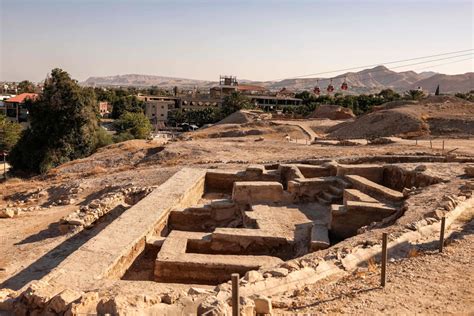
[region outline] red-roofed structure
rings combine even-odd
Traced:
[[[261,86],[256,85],[252,85],[240,84],[236,86],[236,87],[238,91],[243,91],[258,92],[262,92],[267,90],[267,89]]]
[[[34,93],[22,93],[6,100],[3,102],[10,103],[23,103],[28,99],[35,100],[38,96],[38,94]]]
[[[27,121],[28,115],[28,109],[24,105],[25,101],[30,100],[35,100],[39,95],[35,93],[23,93],[8,99],[4,101],[6,108],[6,116],[14,119],[18,122]]]

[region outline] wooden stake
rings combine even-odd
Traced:
[[[388,235],[387,233],[383,233],[382,244],[382,256],[381,275],[381,286],[384,287],[385,287],[386,281],[386,275],[387,255],[387,247]]]
[[[232,315],[235,316],[239,316],[240,312],[239,313],[240,308],[239,291],[239,274],[235,273],[231,275],[232,285]]]
[[[445,143],[444,139],[442,142],[442,153],[444,153]]]
[[[418,144],[418,140],[416,138],[415,142],[416,141],[415,145],[417,146]]]
[[[443,216],[441,220],[440,240],[439,245],[439,252],[442,253],[443,251],[444,243],[445,227],[446,221],[446,217]]]
[[[432,150],[432,140],[430,138],[430,147]]]

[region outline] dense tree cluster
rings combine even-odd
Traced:
[[[97,117],[97,100],[93,89],[79,87],[78,82],[70,78],[69,73],[57,68],[51,72],[51,77],[46,79],[43,93],[30,105],[29,114],[30,126],[22,133],[21,137],[12,150],[9,159],[14,169],[44,173],[49,169],[65,162],[90,155],[99,145],[98,133],[99,129]]]
[[[249,109],[254,107],[249,98],[239,92],[233,92],[232,94],[224,97],[222,101],[222,113],[224,117],[242,109]]]
[[[33,93],[36,91],[36,87],[35,84],[27,80],[26,80],[19,82],[17,87],[18,91],[18,93]]]
[[[337,105],[351,109],[357,116],[368,112],[375,106],[388,102],[401,99],[401,95],[390,89],[385,89],[380,92],[381,93],[365,95],[367,94],[355,95],[343,95],[339,93],[334,94],[334,96],[330,95],[322,95],[318,96],[307,91],[296,94],[296,98],[302,98],[304,107],[293,107],[289,109],[286,109],[286,112],[296,113],[304,116],[313,112],[320,104],[330,104]]]

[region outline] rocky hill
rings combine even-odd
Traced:
[[[124,86],[147,87],[156,86],[164,88],[168,88],[176,86],[182,88],[205,87],[217,84],[218,83],[209,81],[161,76],[152,75],[130,74],[126,74],[124,75],[118,75],[99,77],[90,77],[81,84],[87,86]]]
[[[332,78],[337,91],[345,78],[349,86],[349,90],[345,93],[366,93],[377,92],[385,88],[390,88],[399,92],[403,92],[410,89],[414,89],[420,86],[425,90],[433,92],[439,83],[442,93],[466,92],[474,89],[474,73],[471,72],[457,75],[448,75],[431,72],[425,72],[417,73],[413,71],[398,72],[391,70],[384,66],[378,66],[373,68],[367,69],[357,72],[349,72]],[[149,75],[131,74],[120,75],[101,77],[90,77],[81,84],[88,86],[127,86],[144,87],[157,86],[163,88],[170,88],[177,86],[180,88],[192,88],[196,86],[205,89],[217,84],[215,81],[210,81]],[[286,79],[279,81],[268,81],[262,82],[246,80],[240,80],[240,82],[261,85],[271,90],[279,90],[285,87],[289,89],[297,91],[306,90],[311,90],[319,83],[320,87],[324,90],[330,82],[331,78],[297,78],[295,79]]]

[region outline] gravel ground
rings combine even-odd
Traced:
[[[413,257],[389,263],[387,270],[387,283],[385,288],[380,288],[380,267],[376,265],[371,265],[367,271],[359,271],[349,276],[334,282],[328,281],[324,284],[319,283],[286,294],[272,300],[281,307],[275,312],[285,314],[330,314],[335,313],[358,314],[474,314],[474,289],[472,285],[474,281],[473,263],[474,253],[474,220],[463,226],[459,231],[452,234],[442,255],[435,250],[419,253],[413,253]]]

